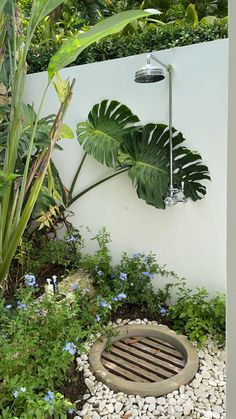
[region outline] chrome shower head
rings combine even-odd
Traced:
[[[164,79],[165,77],[164,71],[163,70],[148,63],[144,67],[137,71],[136,70],[135,77],[135,82],[140,83],[151,83],[160,81]]]

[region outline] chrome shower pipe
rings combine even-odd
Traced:
[[[176,190],[173,186],[173,143],[172,145],[173,139],[173,131],[172,133],[173,128],[172,111],[173,113],[172,106],[172,74],[173,68],[172,66],[168,64],[168,65],[164,64],[161,60],[158,59],[151,53],[147,55],[147,64],[150,64],[151,59],[155,61],[159,64],[165,68],[168,73],[169,93],[169,103],[168,110],[169,116],[168,114],[169,124],[168,122],[169,130],[169,158],[170,164],[169,173],[170,181],[169,188],[170,196],[172,199],[175,192],[176,194]]]

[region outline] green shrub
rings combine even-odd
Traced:
[[[23,418],[41,418],[50,416],[54,410],[54,418],[66,418],[66,412],[74,406],[56,391],[64,381],[68,370],[78,349],[83,351],[83,344],[90,334],[98,332],[101,328],[95,320],[96,310],[102,310],[96,306],[96,300],[91,305],[91,297],[86,290],[77,290],[74,294],[74,298],[70,303],[66,300],[57,301],[57,297],[52,295],[39,300],[35,300],[36,287],[34,275],[26,275],[28,286],[16,294],[17,300],[16,304],[6,304],[2,299],[0,306],[1,323],[0,328],[0,410],[4,418],[18,417]]]
[[[224,345],[225,341],[225,296],[220,294],[211,299],[208,292],[205,288],[198,288],[196,291],[186,288],[185,284],[179,287],[178,298],[177,303],[169,308],[168,312],[168,316],[171,322],[173,329],[188,336],[190,340],[198,342],[200,346],[204,344],[210,334],[215,338],[219,345]]]
[[[142,308],[148,309],[149,313],[159,315],[163,305],[165,305],[169,296],[169,288],[175,284],[169,284],[162,290],[155,291],[151,282],[155,274],[160,278],[164,276],[176,279],[174,272],[168,272],[156,262],[156,256],[150,252],[147,256],[143,253],[137,253],[132,256],[128,256],[126,252],[122,253],[120,264],[113,265],[111,256],[109,250],[108,245],[110,241],[110,236],[104,229],[92,239],[98,241],[98,250],[92,255],[87,255],[82,258],[82,267],[89,272],[94,279],[97,294],[106,300],[110,304],[114,310],[124,303],[128,303],[138,305]]]
[[[204,25],[197,25],[196,27],[167,25],[162,27],[153,25],[149,25],[143,32],[131,34],[128,36],[111,36],[91,46],[79,55],[76,61],[70,65],[77,65],[118,58],[149,52],[193,44],[225,38],[228,36],[227,22],[221,21],[208,26]],[[32,46],[28,54],[28,72],[31,73],[46,70],[50,57],[58,49],[58,45],[52,42],[48,47],[36,45]]]

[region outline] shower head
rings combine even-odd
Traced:
[[[135,82],[140,83],[151,83],[160,81],[164,79],[165,77],[164,70],[157,67],[155,67],[149,63],[147,63],[144,67],[137,71],[136,70],[135,77]]]

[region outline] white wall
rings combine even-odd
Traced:
[[[226,267],[226,174],[227,152],[227,59],[228,40],[217,41],[163,51],[157,53],[161,60],[174,66],[173,91],[173,124],[187,137],[186,145],[195,150],[200,151],[211,172],[212,182],[207,184],[208,195],[203,200],[196,203],[179,204],[164,211],[147,205],[144,201],[138,199],[128,177],[124,174],[84,196],[72,208],[75,214],[73,221],[75,226],[88,226],[95,231],[105,225],[112,237],[111,249],[116,261],[124,250],[132,253],[151,250],[157,253],[159,261],[182,276],[187,277],[189,286],[205,286],[211,291],[223,291],[225,287]],[[91,107],[103,99],[115,99],[129,106],[140,118],[142,122],[167,122],[168,114],[167,91],[167,81],[149,85],[136,84],[133,80],[135,70],[145,64],[145,54],[131,57],[69,68],[62,71],[63,77],[77,78],[71,105],[65,122],[75,128],[78,121],[85,120]],[[81,149],[76,141],[66,140],[63,144],[64,152],[55,152],[55,161],[68,187],[81,158]],[[37,105],[47,78],[46,72],[27,76],[26,100]],[[77,191],[110,171],[90,158],[83,172],[80,184],[76,187]],[[56,112],[58,102],[55,93],[51,90],[44,110],[45,114]],[[88,243],[90,251],[93,244]]]
[[[229,33],[230,37],[229,48],[229,115],[228,130],[229,134],[228,139],[228,176],[227,217],[227,380],[226,403],[227,407],[226,412],[227,419],[235,419],[235,401],[236,379],[236,359],[235,355],[236,351],[235,321],[236,317],[236,306],[235,302],[236,292],[236,224],[235,220],[236,208],[236,168],[235,159],[236,153],[235,130],[236,89],[236,51],[235,47],[236,31],[236,4],[235,0],[229,0]]]

